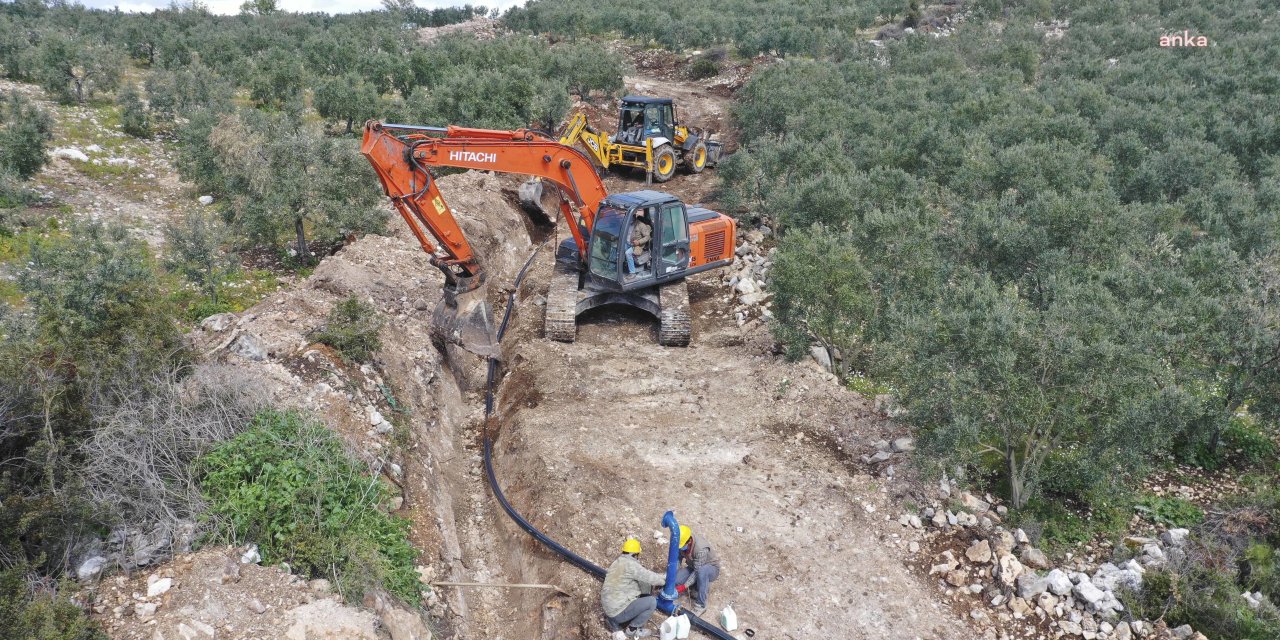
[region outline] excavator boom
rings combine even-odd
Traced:
[[[460,268],[465,276],[476,276],[481,269],[471,248],[429,173],[427,167],[449,167],[485,170],[534,176],[556,185],[571,202],[561,201],[561,207],[580,252],[584,255],[596,212],[608,193],[588,158],[580,152],[538,132],[523,129],[510,131],[455,127],[440,128],[386,125],[371,120],[365,127],[362,151],[380,177],[384,189],[427,252],[436,255],[436,249],[427,235],[448,255],[441,263]],[[579,216],[574,217],[570,204],[577,206]],[[427,133],[444,133],[440,138]]]
[[[599,205],[609,195],[589,159],[579,151],[533,130],[497,130],[455,127],[442,128],[384,124],[372,120],[365,125],[361,151],[375,169],[386,193],[424,250],[431,255],[431,263],[444,272],[446,279],[445,296],[433,322],[446,342],[454,343],[481,356],[498,357],[498,347],[484,290],[484,269],[428,169],[435,166],[485,170],[534,176],[556,185],[561,195],[560,207],[580,254],[584,257]]]

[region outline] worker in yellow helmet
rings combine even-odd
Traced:
[[[701,534],[694,536],[690,527],[681,525],[679,538],[680,556],[684,563],[678,570],[676,580],[676,591],[682,595],[692,588],[694,605],[690,610],[694,616],[701,616],[705,610],[709,591],[709,585],[719,577],[720,569],[718,557],[713,550],[709,541]]]
[[[628,538],[622,546],[621,555],[608,567],[601,592],[601,602],[607,625],[613,633],[613,640],[624,640],[628,638],[641,638],[651,636],[651,632],[643,627],[656,609],[657,601],[651,593],[653,588],[661,588],[665,582],[665,575],[647,570],[637,560],[641,552],[640,541],[634,538]]]

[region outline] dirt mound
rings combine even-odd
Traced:
[[[479,16],[464,22],[437,27],[425,27],[418,30],[419,42],[428,43],[443,36],[454,34],[468,34],[480,40],[491,40],[497,37],[500,30],[498,23],[484,16]]]

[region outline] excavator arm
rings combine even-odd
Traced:
[[[535,131],[522,129],[509,131],[455,127],[442,128],[384,124],[372,121],[366,123],[361,151],[377,172],[385,191],[424,249],[433,256],[433,264],[445,271],[451,287],[465,288],[467,282],[480,277],[483,269],[429,171],[428,167],[449,167],[486,170],[535,176],[556,185],[565,197],[561,199],[560,206],[581,255],[585,255],[598,206],[609,194],[587,158],[579,151]],[[437,246],[446,256],[438,256]]]
[[[435,266],[446,275],[445,295],[433,318],[433,331],[447,343],[456,344],[478,355],[499,358],[500,352],[483,286],[485,275],[482,265],[431,175],[429,167],[451,167],[530,175],[557,186],[561,195],[559,205],[582,258],[587,255],[587,247],[600,204],[609,194],[587,157],[577,150],[564,145],[542,133],[525,129],[511,131],[453,127],[448,128],[385,124],[373,120],[365,124],[361,151],[377,172],[385,192]]]

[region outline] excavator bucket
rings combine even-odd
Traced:
[[[545,218],[547,213],[542,209],[541,201],[543,192],[543,185],[541,179],[533,178],[520,185],[518,194],[521,207],[529,214]]]
[[[501,347],[492,318],[492,312],[487,300],[487,287],[482,285],[466,291],[452,291],[446,288],[443,298],[433,313],[431,332],[441,343],[456,345],[469,352],[485,358],[501,359]]]

